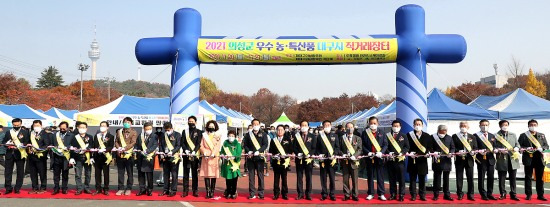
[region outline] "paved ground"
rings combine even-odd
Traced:
[[[77,206],[81,207],[90,206],[119,206],[123,205],[138,206],[161,206],[165,207],[178,206],[213,206],[222,204],[203,203],[197,202],[192,203],[182,202],[158,202],[136,201],[112,201],[80,200],[60,200],[50,199],[46,201],[38,199],[1,199],[1,206],[29,206],[40,205],[41,207],[50,206],[62,207],[67,206]],[[110,189],[114,190],[117,189],[117,172],[116,167],[111,166],[110,175]],[[294,167],[292,167],[293,171],[289,173],[289,190],[291,194],[296,194],[296,175],[294,172]],[[248,190],[248,177],[244,177],[239,180],[238,190],[240,194],[247,194]],[[314,173],[313,182],[314,194],[320,193],[319,170],[315,168]],[[365,179],[359,180],[360,198],[365,199],[367,186]],[[225,188],[225,179],[218,179],[216,187],[216,194],[220,196]],[[272,194],[273,176],[272,171],[270,177],[266,177],[266,194]],[[341,175],[336,175],[336,186],[337,194],[342,194],[342,179]],[[53,173],[48,170],[48,189],[53,188]],[[517,185],[518,189],[518,194],[524,194],[524,184],[523,180],[519,180]],[[4,169],[0,165],[0,189],[3,188],[4,179]],[[74,190],[74,170],[71,170],[69,178],[70,188]],[[550,198],[550,183],[545,183],[545,194]],[[30,188],[30,177],[24,179],[24,188]],[[455,194],[455,180],[451,178],[451,193]],[[95,172],[92,173],[91,189],[94,190],[95,181],[93,177]],[[494,194],[498,194],[498,183],[495,179]],[[223,206],[231,207],[232,206],[241,206],[242,204],[234,204],[224,203]],[[134,186],[137,186],[137,171],[134,171]],[[204,181],[199,181],[200,191],[204,191]],[[161,191],[161,187],[155,186],[155,191]],[[300,206],[324,206],[322,205],[306,205],[300,204]],[[180,194],[182,187],[180,183],[178,190]],[[275,206],[269,205],[261,204],[262,207]],[[477,182],[475,182],[475,188],[477,194]],[[428,185],[429,187],[433,181],[429,180]],[[161,174],[158,171],[156,175]],[[388,187],[385,188],[389,191]]]

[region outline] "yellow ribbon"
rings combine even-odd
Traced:
[[[347,137],[347,135],[345,135],[344,139],[344,143],[345,143],[349,153],[352,155],[356,154],[355,153],[355,150],[349,141]],[[361,165],[360,164],[356,159],[355,164],[357,166]]]
[[[40,148],[37,142],[36,137],[36,132],[32,131],[31,134],[31,143],[34,149],[35,148],[37,151]],[[40,158],[44,155],[43,154],[42,152],[37,152],[35,153],[39,159]]]
[[[190,137],[189,130],[185,130],[186,140],[188,144],[191,149],[192,152],[194,150],[196,146],[195,145],[191,139]],[[197,159],[200,155],[200,153],[197,149],[196,155]],[[189,159],[193,158],[190,155]]]
[[[21,155],[22,160],[23,159],[27,158],[28,155],[25,149],[26,148],[20,148],[21,143],[18,137],[17,136],[19,133],[19,131],[16,131],[12,129],[10,133],[11,137],[12,140],[14,144],[18,149]]]
[[[60,148],[61,149],[63,154],[68,161],[70,158],[70,151],[66,150],[66,148],[63,142],[63,141],[60,136],[60,135],[59,131],[56,135],[56,137],[58,144],[58,148]]]
[[[277,138],[274,138],[274,142],[276,147],[277,147],[277,149],[281,155],[286,156],[286,151],[285,153],[284,149],[281,144]],[[285,158],[284,164],[283,164],[286,169],[290,164],[290,158],[286,157],[288,158]],[[280,159],[279,159],[277,164],[280,165]]]
[[[174,148],[168,137],[166,133],[164,133],[165,137],[165,141],[170,152],[171,151],[174,149]],[[179,153],[176,153],[172,156],[174,157],[173,162],[175,164],[180,161]]]
[[[296,138],[302,150],[304,155],[307,156],[309,153],[309,151],[305,145],[300,134],[298,133],[296,133]],[[306,163],[309,164],[310,164],[312,160],[310,159],[312,158],[306,158]],[[301,162],[303,162],[303,159],[301,159]]]
[[[78,133],[75,137],[81,149],[82,150],[86,150],[86,146],[82,138]],[[86,159],[85,163],[89,165],[91,164],[90,161],[90,155],[88,151],[86,151],[85,154]]]
[[[513,148],[506,139],[504,139],[501,135],[497,134],[495,134],[498,141],[505,146],[508,151],[513,151],[513,154],[512,152],[511,158],[514,159],[518,160],[520,155],[520,153],[512,150],[514,149]]]
[[[144,135],[142,134],[141,138],[142,142],[141,144],[142,146],[142,152],[146,153],[147,147],[145,143]],[[148,154],[147,155],[146,157],[147,161],[151,161],[152,160],[155,153],[155,151],[152,152]]]
[[[419,150],[423,152],[421,153],[426,153],[426,148],[421,144],[416,136],[417,135],[413,132],[415,131],[411,131],[410,133],[409,131],[409,134],[415,144],[419,149]]]
[[[369,129],[367,130],[366,131],[368,136],[371,142],[375,148],[377,152],[380,152],[381,150],[381,148],[379,144],[372,133],[373,132]]]
[[[119,138],[122,148],[126,148],[127,144],[126,145],[125,139],[123,135],[123,129],[120,129],[119,132]],[[122,156],[120,157],[127,159],[131,158],[133,151],[133,146],[131,149],[127,150],[125,154]]]
[[[100,146],[100,149],[106,149],[106,148],[103,141],[103,136],[106,136],[102,134],[100,138],[100,134],[97,135],[98,142]],[[105,163],[106,164],[108,165],[112,160],[112,156],[109,152],[105,152],[105,156],[107,159]]]
[[[229,158],[230,163],[232,166],[231,168],[234,173],[236,171],[239,170],[240,164],[240,162],[235,162],[234,160],[230,159]],[[225,154],[229,156],[233,156],[233,155],[229,149],[228,147],[224,147],[224,150]]]
[[[397,153],[401,153],[401,148],[393,136],[392,133],[389,132],[386,134],[390,142],[394,148],[397,152]],[[398,156],[398,160],[399,162],[404,161],[405,157],[404,155],[400,155],[402,156]]]
[[[331,158],[333,156],[333,152],[334,152],[333,148],[331,144],[326,136],[326,134],[322,131],[321,130],[320,134],[323,141],[329,152]],[[331,166],[334,166],[336,163],[336,159],[333,159],[331,163]],[[322,167],[324,167],[324,162],[322,162]]]

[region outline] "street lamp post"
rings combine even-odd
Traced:
[[[89,65],[80,63],[78,66],[78,70],[82,71],[81,72],[81,78],[80,83],[81,81],[80,88],[80,98],[79,111],[82,111],[83,97],[83,73],[85,70],[86,72],[89,67]]]

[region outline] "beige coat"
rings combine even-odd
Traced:
[[[212,158],[208,157],[203,157],[201,164],[200,172],[199,176],[206,178],[220,178],[219,153],[222,145],[221,141],[221,137],[218,133],[214,133],[212,140],[213,149],[210,148],[205,139],[211,138],[204,133],[201,142],[200,150],[202,155],[207,156],[214,154],[216,157]]]

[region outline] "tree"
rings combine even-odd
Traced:
[[[459,86],[447,88],[445,92],[447,96],[462,103],[467,104],[474,100],[476,98],[481,95],[495,96],[504,94],[510,91],[503,88],[502,89],[496,88],[490,85],[484,84],[464,83]]]
[[[54,87],[61,86],[64,82],[61,74],[60,74],[58,69],[54,66],[49,66],[41,73],[41,77],[38,79],[37,84],[37,88],[44,89],[49,89]]]
[[[202,100],[206,100],[216,95],[220,92],[215,83],[211,80],[207,78],[203,77],[201,77],[200,80],[200,99]]]
[[[542,81],[538,80],[537,79],[532,69],[530,69],[529,72],[525,88],[526,91],[534,95],[542,98],[546,97],[546,87]]]
[[[512,63],[508,65],[508,70],[510,74],[510,80],[512,80],[512,84],[515,88],[519,88],[521,87],[520,82],[520,77],[522,76],[524,68],[525,67],[523,63],[521,63],[521,61],[512,56]]]

